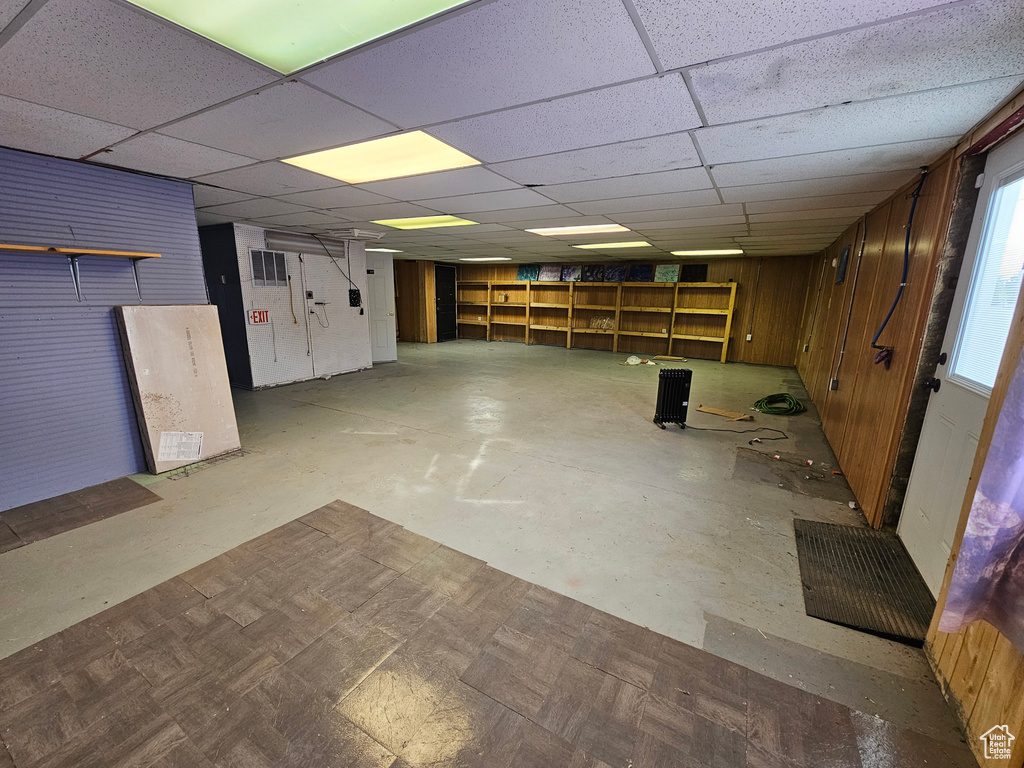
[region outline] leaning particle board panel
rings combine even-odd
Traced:
[[[233,406],[216,305],[192,305],[187,306],[118,306],[115,310],[148,466],[152,473],[164,472],[241,448]]]

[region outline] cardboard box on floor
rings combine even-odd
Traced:
[[[217,307],[210,305],[188,306],[118,306],[115,310],[147,464],[151,472],[160,473],[239,449],[240,445],[219,323]]]

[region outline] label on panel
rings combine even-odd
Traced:
[[[161,432],[158,453],[158,461],[199,461],[201,454],[203,432]]]

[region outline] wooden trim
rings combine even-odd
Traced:
[[[56,254],[70,256],[100,256],[136,259],[161,258],[161,253],[124,251],[99,249],[66,248],[5,244],[0,244],[0,251],[27,253]]]

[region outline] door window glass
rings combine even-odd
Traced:
[[[951,374],[972,388],[990,392],[995,380],[1020,289],[1024,264],[1024,178],[1018,178],[1003,185],[996,193],[989,211],[983,240],[975,267],[961,329],[951,364]]]

